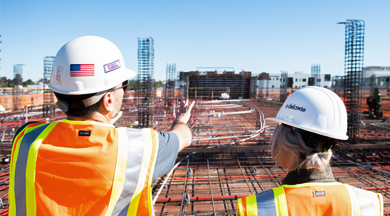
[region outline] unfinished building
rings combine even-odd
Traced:
[[[154,41],[152,37],[147,38],[138,38],[138,66],[137,89],[138,118],[138,126],[142,128],[152,126],[154,121],[153,119],[154,111],[154,49]]]
[[[180,78],[184,83],[188,83],[186,86],[186,90],[184,90],[188,92],[188,97],[192,99],[198,98],[201,99],[218,99],[222,93],[227,93],[231,99],[247,99],[251,97],[251,91],[253,96],[253,91],[255,91],[257,83],[255,82],[251,82],[251,72],[243,71],[237,74],[233,71],[225,71],[221,72],[213,71],[206,71],[202,72],[198,71],[191,71],[189,72],[180,72]],[[252,85],[252,91],[251,88],[251,83]]]

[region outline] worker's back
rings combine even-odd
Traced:
[[[344,184],[336,182],[328,183],[308,183],[293,185],[285,185],[257,194],[238,200],[238,206],[237,215],[241,216],[246,215],[274,215],[287,216],[316,215],[337,216],[341,215],[345,216],[360,215],[382,215],[382,198],[381,194],[374,193],[360,189]]]
[[[150,201],[150,184],[153,172],[146,172],[154,167],[157,144],[152,135],[147,138],[143,137],[144,130],[155,132],[149,129],[138,130],[122,128],[118,129],[111,125],[101,123],[79,122],[65,120],[61,122],[49,123],[35,123],[29,125],[17,135],[14,143],[11,167],[10,200],[10,215],[61,215],[109,215],[124,211],[134,211],[136,215],[152,215]],[[128,146],[128,139],[135,144]]]

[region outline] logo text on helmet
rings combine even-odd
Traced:
[[[121,67],[119,59],[115,61],[104,65],[104,69],[105,73],[107,73],[115,70]]]
[[[285,109],[286,108],[296,110],[298,110],[302,112],[305,112],[306,110],[306,108],[298,106],[297,106],[294,104],[289,104],[291,105],[286,105]]]
[[[64,68],[62,66],[58,66],[57,68],[56,77],[56,84],[60,86],[62,86],[61,78],[63,71]]]

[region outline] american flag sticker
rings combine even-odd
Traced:
[[[115,61],[104,65],[104,69],[105,73],[107,73],[115,70],[121,67],[119,59]]]
[[[70,77],[81,77],[94,76],[94,64],[71,64],[70,67]]]

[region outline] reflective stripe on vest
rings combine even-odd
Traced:
[[[351,215],[355,216],[378,215],[383,215],[383,199],[381,194],[371,192],[356,188],[349,185],[335,182],[337,183],[310,183],[294,185],[285,185],[257,194],[246,197],[238,200],[237,211],[237,216],[267,215],[276,216],[285,216],[289,215],[289,207],[292,215],[312,215],[323,214],[326,212],[327,215]],[[332,195],[332,190],[336,190],[332,198],[333,200],[339,208],[332,207],[330,211],[326,208],[330,207],[323,204],[327,203],[324,199],[327,192]],[[298,212],[294,211],[294,206],[289,206],[288,200],[292,200],[297,205],[301,204],[303,206],[297,206],[300,211]],[[341,206],[349,197],[350,201],[350,208],[346,209],[347,205]],[[306,204],[310,204],[309,209],[301,208]],[[337,209],[349,213],[347,214],[340,212],[331,212],[337,210]],[[302,194],[309,194],[306,192],[312,192],[307,196],[302,196]],[[297,198],[292,192],[299,194]]]
[[[26,127],[19,135],[23,137],[17,137],[14,142],[13,147],[11,162],[10,184],[9,187],[9,215],[24,215],[31,214],[31,211],[34,211],[34,207],[30,205],[26,200],[31,197],[31,190],[27,190],[26,186],[31,182],[25,182],[31,179],[31,173],[27,170],[35,167],[31,167],[31,160],[29,157],[37,151],[36,147],[38,146],[43,139],[38,139],[39,135],[47,128],[48,124],[40,125],[34,124]],[[16,206],[21,206],[21,208],[16,208]]]
[[[113,178],[109,177],[111,183],[109,194],[105,195],[107,202],[97,202],[91,206],[91,210],[97,208],[102,209],[100,215],[153,215],[150,186],[152,181],[153,172],[157,155],[159,143],[158,136],[156,132],[150,129],[144,129],[140,130],[124,128],[115,129],[113,126],[94,122],[80,122],[65,120],[64,121],[41,125],[33,124],[28,126],[15,137],[11,161],[9,200],[10,204],[10,215],[37,215],[37,212],[57,215],[66,214],[76,214],[75,209],[79,209],[78,206],[68,206],[62,202],[55,199],[51,200],[46,186],[44,191],[39,182],[42,176],[46,178],[40,167],[44,167],[47,162],[41,159],[41,163],[37,163],[37,157],[41,158],[40,154],[49,152],[50,147],[49,140],[56,140],[56,135],[61,134],[61,127],[68,128],[93,128],[100,127],[101,130],[107,127],[111,134],[107,139],[111,139],[113,132],[115,135],[115,143],[110,147],[94,143],[98,148],[94,148],[104,152],[115,150],[113,158]],[[77,151],[77,148],[66,149],[66,141],[58,139],[65,143],[57,142],[61,150],[65,149],[71,153],[64,151],[67,155],[72,155],[72,151]],[[84,205],[85,199],[88,203],[88,196],[81,196],[80,206]],[[91,194],[97,191],[93,187],[96,182],[90,182],[86,187],[93,188]],[[42,209],[42,204],[48,203],[53,205]],[[62,167],[67,174],[66,166],[62,166],[58,172],[62,173]],[[77,142],[81,134],[72,145],[77,147]],[[40,150],[41,143],[46,149]],[[85,161],[79,161],[82,163],[87,164],[84,168],[89,166]],[[78,173],[83,176],[88,175],[88,173]],[[103,178],[103,180],[107,186],[107,178]],[[62,138],[69,141],[73,138]],[[99,161],[99,165],[104,162],[104,157],[102,162]],[[95,159],[100,156],[98,155],[91,159]],[[91,140],[96,142],[96,135],[95,138]],[[53,162],[58,162],[56,157]],[[88,182],[88,179],[80,179],[85,181]],[[53,206],[56,209],[49,209]],[[68,137],[73,137],[70,133]],[[43,153],[38,154],[38,150]],[[99,179],[95,176],[94,180]],[[73,163],[72,160],[67,163]],[[77,170],[73,171],[77,174]],[[77,197],[73,198],[77,201]],[[86,213],[86,209],[82,210]]]
[[[120,197],[114,208],[112,215],[151,215],[154,213],[151,205],[151,190],[150,186],[152,181],[153,172],[158,150],[158,137],[155,131],[148,129],[142,129],[142,134],[138,130],[127,128],[128,139],[130,139],[135,143],[142,143],[146,146],[133,146],[129,149],[128,147],[129,155],[134,151],[143,152],[143,154],[138,154],[131,157],[127,157],[127,165],[124,183],[120,186],[122,190]],[[142,167],[138,166],[142,163]],[[133,168],[137,166],[137,170]]]

